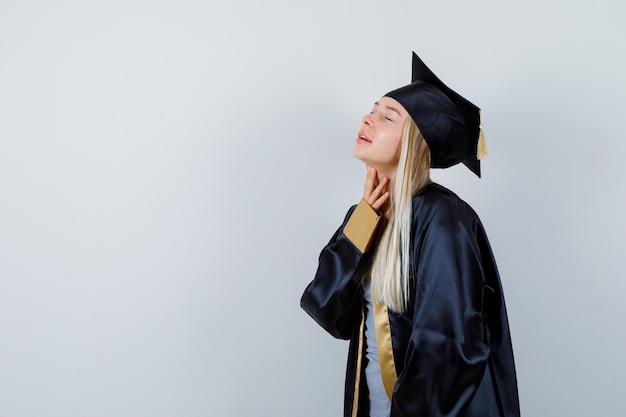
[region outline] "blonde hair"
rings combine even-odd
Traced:
[[[414,121],[408,117],[403,129],[400,152],[395,181],[390,186],[390,203],[384,215],[379,242],[376,246],[371,265],[371,281],[373,301],[384,303],[389,309],[398,312],[402,312],[406,309],[410,296],[411,278],[414,274],[410,272],[411,247],[412,199],[415,194],[430,181],[430,151]]]

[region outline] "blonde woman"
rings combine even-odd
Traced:
[[[462,162],[480,177],[480,160],[485,152],[478,108],[445,86],[414,53],[412,83],[387,94],[375,103],[371,112],[363,117],[353,154],[368,166],[362,201],[350,209],[344,222],[321,253],[317,273],[302,295],[301,306],[333,337],[350,340],[345,390],[344,417],[408,417],[462,416],[467,417],[518,417],[519,409],[515,369],[504,299],[496,265],[481,221],[471,207],[450,191],[430,180],[430,168],[445,168]]]

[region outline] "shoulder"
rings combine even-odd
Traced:
[[[417,221],[429,219],[440,218],[455,219],[473,222],[478,220],[478,216],[471,206],[450,190],[436,183],[429,183],[424,187],[414,196],[412,205],[413,215],[413,220]]]

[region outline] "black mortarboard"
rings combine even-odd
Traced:
[[[429,147],[431,154],[431,168],[446,168],[462,162],[480,178],[480,159],[486,158],[486,149],[482,132],[479,108],[446,86],[424,63],[413,51],[412,74],[412,82],[408,85],[390,92],[386,96],[395,99],[405,108],[418,127]]]

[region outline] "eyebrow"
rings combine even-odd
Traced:
[[[386,109],[390,110],[396,113],[400,116],[402,116],[399,110],[396,108],[392,106],[386,105],[385,108]],[[379,106],[379,102],[375,102],[374,105],[375,106]]]

